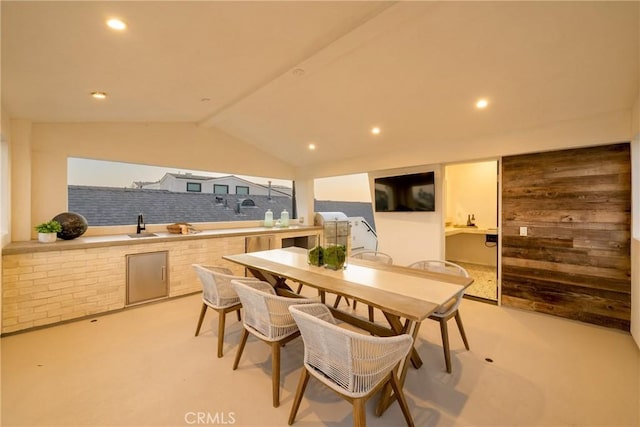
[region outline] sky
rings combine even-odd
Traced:
[[[69,185],[105,186],[131,188],[134,181],[154,182],[159,180],[167,173],[185,173],[189,172],[198,175],[215,177],[220,176],[228,176],[228,173],[220,173],[163,167],[76,158],[68,158],[67,181]],[[314,183],[315,199],[321,200],[371,202],[368,178],[368,174],[357,174],[337,177],[316,179]],[[236,176],[267,186],[269,179],[275,185],[292,186],[291,181],[274,179],[266,177],[256,177],[241,175]]]

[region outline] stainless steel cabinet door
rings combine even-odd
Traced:
[[[168,251],[161,251],[157,252],[145,253],[126,255],[127,269],[127,292],[126,301],[127,305],[143,302],[168,296],[168,276],[167,272],[168,256]]]

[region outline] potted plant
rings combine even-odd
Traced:
[[[45,243],[55,242],[57,239],[57,233],[62,231],[62,227],[60,223],[55,220],[50,220],[52,221],[44,222],[34,227],[38,233],[38,241]]]

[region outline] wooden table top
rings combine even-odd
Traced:
[[[419,322],[425,319],[436,309],[472,283],[474,279],[446,274],[425,271],[361,260],[349,259],[345,269],[335,271],[327,268],[310,265],[307,261],[307,250],[295,247],[225,256],[223,258],[241,265],[313,287],[323,291],[352,298],[397,316]]]

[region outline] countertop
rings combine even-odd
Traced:
[[[42,243],[37,240],[14,242],[10,243],[2,249],[2,254],[7,255],[37,252],[44,252],[77,249],[82,249],[112,246],[144,244],[162,242],[226,237],[247,236],[265,234],[296,233],[308,231],[316,233],[322,231],[322,227],[297,225],[288,227],[253,227],[207,230],[185,235],[165,232],[153,232],[158,236],[141,238],[132,238],[125,234],[79,237],[72,240],[63,240],[59,239],[53,243]]]
[[[462,227],[455,227],[445,227],[445,236],[451,236],[461,234],[480,234],[484,235],[486,234],[495,235],[499,234],[497,228],[489,228],[467,227],[468,226]]]

